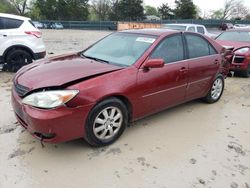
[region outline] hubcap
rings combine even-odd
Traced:
[[[115,136],[118,132],[122,125],[123,120],[123,116],[121,110],[116,107],[109,107],[104,109],[96,116],[93,127],[93,131],[96,137],[101,140],[106,140],[111,138]]]
[[[213,100],[217,100],[221,95],[223,87],[223,83],[221,79],[219,78],[218,78],[214,81],[212,89],[211,96]]]

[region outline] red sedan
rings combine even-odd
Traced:
[[[210,103],[218,102],[223,92],[225,75],[228,73],[224,67],[223,48],[210,38],[194,33],[154,29],[136,30],[119,32],[112,34],[81,52],[69,55],[59,56],[39,61],[22,68],[15,76],[12,94],[12,102],[15,114],[19,122],[34,136],[46,142],[55,143],[84,137],[88,143],[94,146],[104,146],[112,143],[122,134],[127,125],[131,122],[173,106],[195,99],[201,98]]]
[[[223,33],[216,38],[216,41],[222,45],[232,47],[234,56],[231,60],[230,71],[232,71],[239,75],[246,77],[250,77],[250,29],[238,29],[236,30],[230,30]]]

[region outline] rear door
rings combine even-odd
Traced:
[[[12,40],[13,42],[14,37],[17,37],[21,34],[16,34],[18,33],[17,28],[18,28],[22,25],[23,21],[21,20],[9,18],[4,17],[0,17],[0,52],[3,53],[6,49],[7,48],[13,44]]]
[[[144,108],[139,111],[141,111],[141,115],[145,115],[153,113],[174,105],[178,104],[184,101],[185,97],[186,90],[187,84],[187,63],[184,59],[184,53],[183,38],[181,34],[170,36],[162,40],[162,41],[156,48],[150,56],[149,59],[157,59],[159,58],[165,60],[165,66],[161,68],[153,68],[148,70],[140,69],[138,73],[138,87],[140,87],[140,97],[138,103]]]
[[[221,58],[220,54],[218,54],[214,48],[203,36],[196,34],[189,33],[185,33],[186,44],[187,48],[188,60],[188,70],[189,68],[188,76],[187,99],[189,100],[197,98],[202,97],[207,93],[210,87],[213,80],[219,69]]]

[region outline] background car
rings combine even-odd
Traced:
[[[222,95],[224,87],[224,79],[227,74],[224,67],[223,47],[208,37],[195,33],[161,29],[146,29],[144,30],[133,30],[114,33],[96,43],[82,52],[49,58],[22,68],[16,75],[12,92],[12,103],[15,114],[19,122],[35,137],[46,142],[55,143],[84,137],[88,143],[94,146],[102,146],[110,144],[119,138],[129,123],[136,120],[165,109],[194,99],[201,98],[210,104],[218,101]]]
[[[224,46],[230,46],[233,48],[233,52],[234,56],[231,60],[230,71],[234,71],[235,75],[240,75],[246,77],[250,77],[250,28],[248,29],[239,29],[231,30],[224,32],[217,37],[216,40],[219,43]]]
[[[58,22],[54,23],[51,23],[50,26],[51,29],[63,29],[64,28],[62,24]]]
[[[235,29],[239,29],[250,28],[250,25],[242,24],[235,24],[233,28]]]
[[[192,24],[163,24],[162,27],[164,28],[176,30],[183,31],[189,31],[203,34],[208,36],[212,38],[214,38],[218,35],[210,33],[209,33],[204,25]]]
[[[32,22],[36,28],[41,29],[45,28],[44,27],[43,23],[36,21],[32,21]]]
[[[220,29],[224,31],[228,29],[233,29],[234,27],[235,26],[231,23],[223,23],[220,25]]]
[[[0,64],[2,64],[2,69],[10,71],[16,71],[24,65],[26,65],[30,63],[34,60],[40,59],[46,56],[46,52],[44,43],[42,39],[42,34],[33,24],[30,18],[23,17],[14,15],[0,13]]]

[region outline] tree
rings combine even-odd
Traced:
[[[0,12],[5,13],[10,13],[17,14],[17,12],[15,8],[11,3],[10,5],[10,2],[6,0],[0,0]]]
[[[111,9],[111,1],[109,0],[92,0],[91,3],[91,7],[98,20],[108,20],[109,18],[110,13]]]
[[[197,15],[197,12],[196,7],[192,0],[175,0],[176,8],[174,11],[175,13],[176,18],[185,19],[195,19]]]
[[[213,19],[222,19],[223,17],[223,9],[218,9],[220,10],[211,11],[211,16],[209,16]]]
[[[226,0],[224,6],[222,19],[227,19],[231,18],[238,17],[242,18],[243,17],[247,14],[249,10],[247,8],[244,4],[242,0]]]
[[[116,20],[131,21],[141,20],[144,19],[144,9],[142,3],[143,5],[143,0],[115,0],[114,3],[113,11],[114,11],[113,15],[111,15],[112,20]]]
[[[161,17],[161,19],[166,20],[171,18],[172,15],[173,17],[173,10],[169,7],[167,3],[163,4],[158,8],[158,11]]]
[[[10,0],[10,3],[16,8],[17,12],[21,15],[25,15],[26,12],[28,8],[28,1],[26,0]]]
[[[86,20],[89,14],[88,7],[89,9],[88,0],[39,0],[35,2],[35,7],[39,10],[41,19],[56,20]]]
[[[250,20],[250,14],[247,14],[245,17],[246,20]]]
[[[232,19],[239,18],[241,19],[245,17],[245,15],[247,15],[249,11],[248,9],[244,4],[242,0],[226,0],[224,6],[224,8],[222,9],[212,11],[212,13],[211,18],[216,19],[221,19],[223,20],[228,19]]]
[[[157,9],[154,7],[148,5],[144,7],[145,13],[145,15],[149,16],[152,15],[158,16],[159,15]]]

